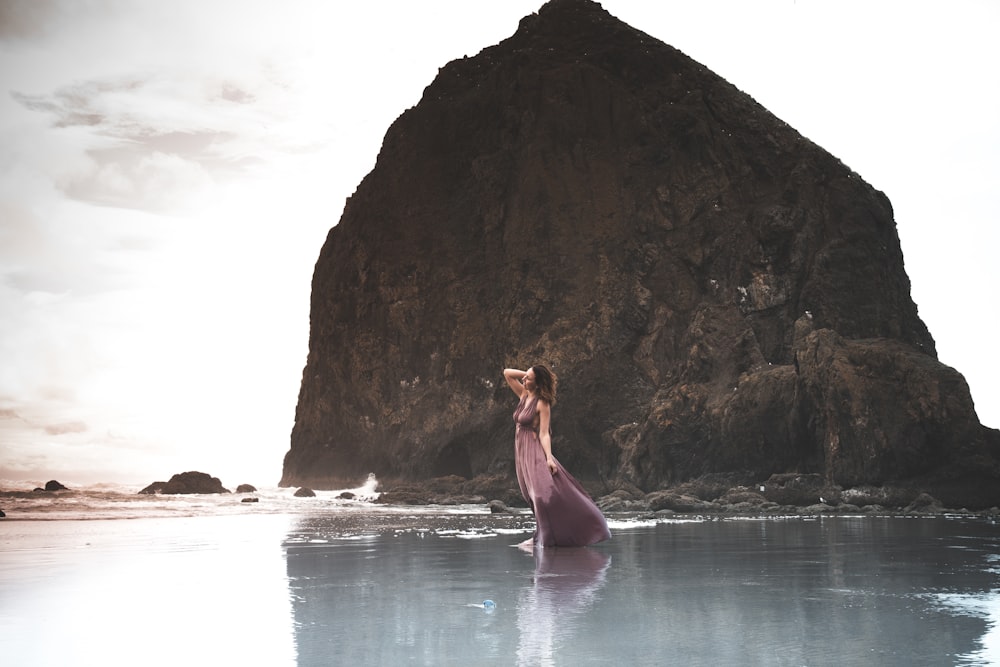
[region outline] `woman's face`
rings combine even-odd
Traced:
[[[528,391],[533,392],[536,390],[535,374],[533,369],[529,369],[523,379],[523,385]]]

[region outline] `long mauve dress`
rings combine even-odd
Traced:
[[[544,451],[539,440],[537,413],[537,397],[531,399],[525,391],[513,415],[516,425],[515,448],[516,473],[522,494],[533,511],[536,521],[534,544],[538,546],[585,546],[609,539],[611,535],[604,517],[582,486],[556,460],[557,472],[552,474],[547,465]]]

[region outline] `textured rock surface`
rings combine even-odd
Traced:
[[[281,484],[342,489],[373,471],[386,484],[454,475],[483,482],[465,493],[510,490],[513,399],[500,374],[502,367],[548,363],[562,378],[553,425],[555,454],[596,494],[622,489],[648,493],[710,474],[732,472],[759,481],[781,473],[816,474],[827,485],[846,487],[916,479],[946,503],[995,505],[1000,433],[980,427],[964,378],[937,361],[933,340],[912,303],[890,202],[855,173],[719,77],[679,52],[609,16],[599,5],[583,0],[555,0],[522,21],[515,35],[476,56],[451,62],[388,131],[375,168],[358,187],[321,251],[313,278],[310,347]]]
[[[229,493],[231,492],[223,487],[220,480],[205,473],[193,471],[173,475],[168,482],[155,482],[138,492],[142,494],[208,494]]]

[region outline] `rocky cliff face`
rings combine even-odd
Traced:
[[[709,473],[735,471],[758,477],[787,472],[821,473],[830,484],[848,486],[914,479],[955,493],[945,501],[979,505],[995,492],[1000,434],[980,426],[963,376],[936,361],[934,342],[912,303],[890,202],[851,170],[725,81],[676,50],[624,24],[588,0],[554,0],[523,20],[511,39],[444,67],[415,107],[403,113],[387,132],[376,166],[360,185],[321,250],[313,280],[310,347],[282,484],[328,488],[353,485],[371,471],[384,480],[416,480],[445,476],[512,478],[514,399],[501,378],[502,367],[549,363],[562,379],[553,425],[555,455],[597,491],[623,487],[654,490]]]

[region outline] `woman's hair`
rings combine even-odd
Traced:
[[[549,403],[550,406],[554,406],[556,402],[556,397],[558,380],[557,375],[544,365],[536,365],[531,367],[535,375],[535,381],[537,388],[537,393],[539,397]]]

